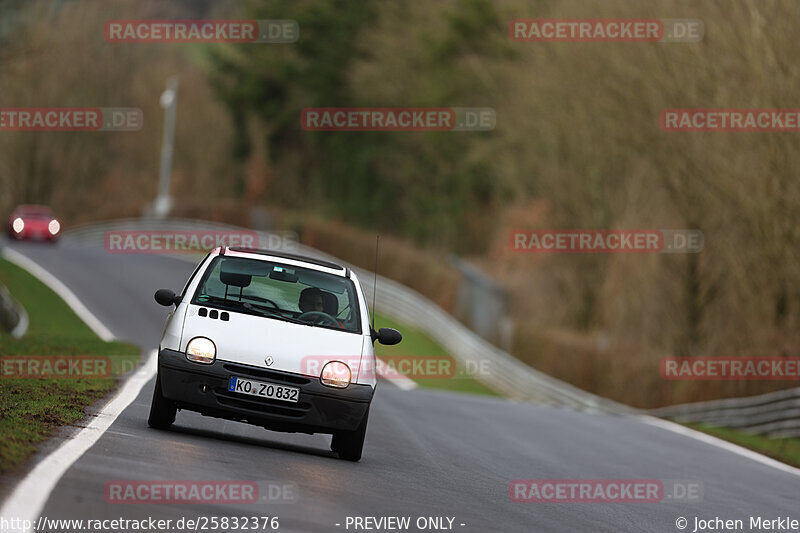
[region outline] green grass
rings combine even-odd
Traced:
[[[59,426],[75,424],[84,417],[86,407],[112,390],[116,384],[116,377],[85,379],[11,378],[7,367],[0,366],[0,467],[0,473],[10,470],[24,461],[36,450],[36,445],[51,436]],[[40,356],[44,355],[73,356],[83,355],[106,356],[111,364],[112,377],[134,368],[139,359],[139,348],[126,343],[101,341],[57,295],[21,268],[2,259],[0,263],[0,280],[27,311],[30,322],[29,329],[23,338],[15,339],[5,332],[0,331],[0,365],[11,356]]]
[[[747,434],[733,429],[718,427],[697,423],[688,423],[688,427],[708,434],[749,449],[796,467],[800,467],[800,439],[794,438],[771,438],[763,436]]]
[[[446,351],[439,345],[424,333],[417,329],[399,324],[384,316],[376,314],[375,321],[375,328],[390,327],[399,330],[403,336],[401,343],[394,346],[386,346],[375,343],[376,355],[380,357],[388,357],[388,362],[397,361],[399,357],[414,359],[421,357],[428,357],[435,358],[446,363],[450,360]],[[484,385],[473,376],[475,372],[469,373],[461,365],[456,365],[454,373],[430,374],[419,377],[415,376],[414,380],[420,387],[461,392],[497,396],[495,392]]]

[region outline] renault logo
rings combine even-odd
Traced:
[[[265,358],[265,362],[267,366],[271,366],[273,364],[274,360],[271,356],[269,356]]]

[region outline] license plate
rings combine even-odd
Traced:
[[[299,400],[298,399],[300,388],[284,386],[272,383],[262,382],[236,377],[231,377],[229,383],[228,391],[234,392],[295,403]]]

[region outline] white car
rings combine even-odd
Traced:
[[[342,459],[357,461],[361,458],[370,406],[376,388],[374,341],[396,345],[402,338],[398,331],[386,327],[376,332],[370,326],[368,310],[358,278],[349,268],[309,257],[257,250],[221,247],[211,252],[195,269],[180,296],[167,288],[156,291],[155,300],[163,306],[174,306],[167,319],[159,348],[157,377],[148,423],[152,428],[168,429],[175,420],[177,410],[184,409],[210,416],[250,423],[277,431],[332,434],[331,448]]]

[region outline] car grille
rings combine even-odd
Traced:
[[[262,378],[275,382],[297,385],[305,385],[311,382],[311,379],[302,376],[248,366],[231,363],[225,363],[223,366],[224,369],[236,375],[244,377]]]

